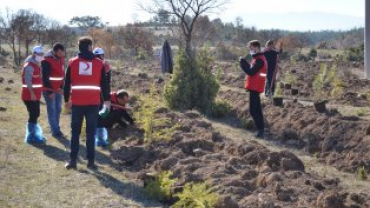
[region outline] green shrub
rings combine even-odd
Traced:
[[[137,60],[146,60],[148,57],[149,56],[145,53],[147,52],[145,52],[141,50],[140,50],[135,58]]]
[[[178,180],[174,179],[171,179],[171,178],[173,174],[171,171],[165,171],[160,173],[156,176],[154,180],[149,181],[147,185],[144,189],[144,192],[150,197],[156,199],[160,201],[170,200],[172,198],[171,189],[176,182]]]
[[[283,97],[283,93],[282,84],[281,83],[277,83],[274,95],[274,97],[279,98]]]
[[[290,85],[295,85],[297,84],[297,80],[296,76],[294,76],[289,70],[285,72],[284,77],[284,82],[287,83],[292,84]]]
[[[203,49],[198,52],[196,58],[189,57],[184,51],[180,51],[176,57],[174,68],[174,73],[170,81],[165,85],[164,96],[169,108],[181,110],[192,109],[197,109],[204,113],[208,110],[215,98],[220,87],[216,79],[211,70],[211,65],[213,61],[207,49]]]
[[[322,98],[326,96],[329,96],[334,98],[338,97],[343,94],[344,86],[343,81],[339,78],[336,66],[332,66],[329,70],[326,64],[321,64],[320,68],[320,72],[315,78],[313,82],[313,88],[314,94],[316,99],[320,100]],[[326,86],[330,87],[329,93],[328,94],[324,93],[328,91],[323,88]]]
[[[156,98],[160,95],[156,94],[157,90],[155,84],[156,83],[152,83],[150,91],[150,95],[147,97],[142,96],[139,100],[140,103],[138,111],[136,112],[137,116],[137,121],[142,127],[144,131],[144,140],[147,144],[152,141],[169,140],[172,134],[178,126],[176,125],[172,125],[171,119],[166,117],[164,118],[159,118],[155,117],[155,113],[160,101]]]
[[[363,180],[367,180],[367,174],[365,169],[362,165],[362,167],[359,167],[358,170],[358,177],[359,179],[365,181]]]
[[[219,82],[220,81],[222,76],[224,72],[222,68],[223,67],[218,67],[216,71],[216,78]]]
[[[318,100],[322,99],[324,96],[324,89],[325,75],[327,70],[327,66],[325,64],[321,64],[320,69],[320,71],[318,75],[316,75],[313,81],[313,90],[315,99]]]
[[[345,50],[344,55],[343,57],[344,61],[364,61],[364,44],[361,44],[361,45],[357,47],[353,47]]]
[[[211,191],[209,187],[206,183],[200,183],[196,184],[190,183],[186,183],[188,184],[185,184],[184,190],[180,193],[176,195],[179,199],[175,204],[170,207],[173,208],[213,208],[216,204],[219,198],[218,194]]]
[[[0,51],[0,55],[5,57],[9,55],[10,53],[5,50],[6,49],[1,48]]]
[[[314,48],[310,48],[310,50],[308,54],[308,56],[314,59],[317,57],[318,53],[316,49]]]
[[[209,114],[213,117],[218,118],[224,117],[228,115],[230,113],[231,109],[231,105],[225,100],[219,100],[212,103]]]

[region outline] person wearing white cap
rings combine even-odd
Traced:
[[[98,122],[98,123],[95,135],[95,144],[96,146],[105,147],[108,145],[108,133],[106,128],[104,125],[103,118],[100,116],[99,115]],[[103,49],[101,48],[96,48],[93,50],[94,56],[103,61],[106,74],[107,82],[107,83],[109,86],[109,93],[110,91],[111,73],[109,64],[104,60],[104,58],[105,54]],[[100,110],[102,110],[104,101],[103,100],[101,101]]]
[[[42,90],[42,86],[41,71],[40,64],[43,59],[44,55],[44,49],[40,46],[35,46],[32,50],[33,54],[26,59],[22,69],[21,75],[22,81],[22,95],[21,97],[27,108],[29,116],[28,122],[26,127],[26,131],[25,142],[30,144],[35,143],[45,143],[46,141],[43,135],[41,127],[37,123],[38,118],[40,114],[40,101]]]

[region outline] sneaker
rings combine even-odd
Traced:
[[[90,162],[90,160],[87,164],[87,168],[91,170],[97,170],[98,168],[97,164],[96,166],[94,162]]]
[[[70,162],[66,163],[65,167],[67,170],[72,169],[77,169],[77,165],[75,161],[68,161]]]

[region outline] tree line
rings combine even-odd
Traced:
[[[203,46],[222,47],[226,45],[242,47],[250,40],[257,39],[262,41],[273,40],[283,41],[286,48],[315,47],[325,49],[343,49],[360,46],[364,41],[364,28],[356,28],[346,31],[334,31],[330,30],[320,31],[290,31],[275,29],[258,29],[254,27],[246,27],[241,17],[237,17],[234,22],[224,22],[219,18],[211,19],[205,14],[190,15],[186,13],[175,13],[162,8],[151,8],[152,17],[149,21],[131,23],[121,27],[109,27],[107,23],[103,23],[102,18],[95,16],[78,16],[71,18],[68,25],[47,17],[32,10],[21,9],[14,11],[7,9],[0,14],[0,54],[7,54],[1,46],[5,44],[10,48],[15,66],[19,66],[24,58],[29,52],[30,46],[37,44],[50,45],[57,41],[62,42],[67,48],[72,47],[76,39],[75,28],[79,28],[83,34],[91,35],[97,45],[106,49],[108,57],[120,58],[124,48],[129,49],[132,55],[144,54],[149,55],[153,54],[153,46],[161,44],[165,38],[175,45],[184,48],[198,48]],[[168,32],[161,33],[161,29]]]

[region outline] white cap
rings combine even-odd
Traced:
[[[44,54],[44,50],[43,50],[42,46],[35,46],[32,50],[33,53],[40,54]]]
[[[93,51],[94,54],[96,55],[100,55],[104,54],[104,50],[101,48],[95,48]]]

